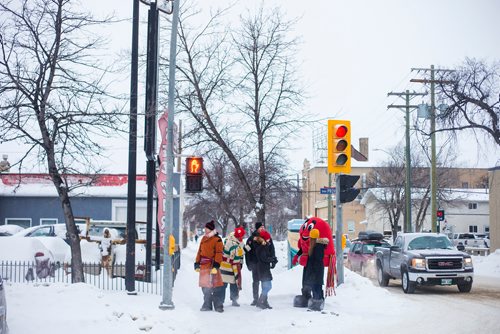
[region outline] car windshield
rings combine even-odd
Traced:
[[[448,238],[444,236],[437,236],[439,237],[431,236],[423,236],[413,239],[408,245],[408,250],[431,249],[451,249],[453,248],[452,244]]]
[[[374,250],[376,246],[377,245],[371,244],[364,244],[362,248],[362,253],[365,254],[374,254]]]

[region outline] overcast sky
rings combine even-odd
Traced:
[[[418,77],[411,67],[428,67],[432,64],[439,68],[450,68],[462,62],[467,56],[490,61],[500,59],[500,43],[498,43],[500,2],[495,0],[422,0],[414,1],[392,0],[307,1],[291,0],[265,0],[265,6],[279,5],[289,18],[302,17],[292,34],[302,37],[303,43],[297,59],[303,63],[301,70],[310,98],[304,103],[304,110],[321,118],[334,118],[352,120],[353,143],[357,146],[358,137],[368,137],[370,141],[370,165],[374,165],[387,158],[383,150],[388,150],[397,143],[404,141],[404,113],[395,109],[387,109],[387,104],[403,102],[386,96],[388,92],[401,92],[407,89],[421,92],[427,90],[420,84],[410,84],[410,79]],[[499,164],[500,150],[483,142],[480,148],[474,141],[466,140],[466,144],[457,146],[462,164],[471,167],[491,167]],[[97,14],[109,13],[114,10],[118,18],[131,18],[133,0],[84,0],[81,4]],[[110,39],[109,49],[116,52],[129,50],[131,43],[131,21],[117,25],[111,30],[105,31]],[[301,168],[304,158],[312,160],[312,129],[305,128],[301,135],[301,140],[293,143],[296,150],[290,165],[297,171]],[[113,145],[112,161],[106,163],[110,172],[127,172],[128,146],[126,137]],[[0,153],[8,153],[12,162],[22,153],[17,147],[0,143]],[[194,2],[203,8],[215,5],[225,6],[229,0],[206,1],[198,0],[182,0],[182,3]],[[142,155],[142,143],[138,143],[138,173],[145,172],[145,159]],[[234,11],[234,18],[248,5],[258,7],[260,2],[241,1]],[[129,92],[129,78],[125,75],[121,84],[125,92]],[[428,98],[415,98],[414,103],[429,102]],[[146,14],[147,6],[141,4],[141,13]],[[146,32],[146,25],[142,22],[141,33]],[[166,46],[162,52],[169,53]],[[145,88],[140,86],[140,94]],[[141,44],[146,40],[141,37]],[[168,24],[164,19],[162,24]]]

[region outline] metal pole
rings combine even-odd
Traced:
[[[430,214],[432,226],[432,232],[439,232],[436,219],[437,205],[436,206],[437,192],[437,186],[436,163],[436,150],[435,119],[435,84],[434,80],[435,78],[434,65],[431,65],[431,115],[430,113],[431,119],[431,130],[430,128],[431,136],[431,210]]]
[[[302,217],[302,199],[300,187],[300,181],[299,174],[297,174],[297,194],[298,200],[297,198],[298,204],[298,208],[297,213],[298,211],[298,217]]]
[[[126,245],[125,284],[128,295],[133,295],[137,294],[135,290],[135,229],[136,207],[136,167],[137,133],[137,92],[138,70],[138,48],[139,26],[139,0],[134,0],[133,5],[132,51],[131,60],[131,77],[130,110],[129,141],[128,176],[127,213],[127,232]]]
[[[167,145],[165,155],[165,169],[166,180],[165,191],[166,195],[164,200],[165,216],[165,231],[163,241],[164,248],[163,287],[162,299],[159,308],[164,310],[169,309],[175,309],[172,299],[172,260],[169,253],[170,245],[170,234],[172,234],[173,216],[173,163],[174,161],[173,146],[174,109],[175,87],[176,48],[177,44],[177,29],[179,13],[180,0],[175,0],[173,4],[173,12],[170,47],[169,80],[168,105]]]
[[[338,280],[338,285],[343,284],[344,282],[344,274],[343,257],[342,242],[343,228],[342,205],[340,201],[340,190],[341,186],[340,175],[342,174],[337,174],[336,177],[336,225],[337,223],[336,230],[335,244],[336,256],[336,261]]]
[[[406,142],[405,155],[406,165],[405,200],[406,208],[405,215],[406,221],[405,232],[412,232],[411,207],[411,169],[410,144],[410,95],[409,90],[406,90]]]
[[[330,189],[327,196],[327,207],[328,213],[327,211],[328,217],[328,222],[333,232],[334,225],[333,223],[332,208],[331,204],[332,200],[332,196],[331,191]],[[330,173],[328,173],[328,186],[331,190],[332,183],[332,174]]]
[[[146,245],[146,279],[149,283],[151,277],[152,255],[152,241],[153,219],[154,215],[153,211],[154,191],[153,192],[156,175],[155,161],[156,143],[156,126],[157,102],[158,42],[158,21],[159,17],[156,2],[151,2],[148,14],[148,32],[147,55],[146,99],[145,111],[146,109],[145,126],[145,151],[147,159],[147,222]]]

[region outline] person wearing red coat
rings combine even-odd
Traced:
[[[223,249],[223,244],[222,240],[215,229],[215,225],[214,221],[210,221],[205,226],[205,233],[201,239],[194,266],[195,270],[199,273],[199,286],[201,287],[204,297],[204,302],[200,310],[203,311],[209,311],[213,309],[217,312],[223,312],[223,304],[224,286],[219,268],[222,261]]]

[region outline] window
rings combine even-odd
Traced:
[[[478,231],[478,226],[476,225],[469,225],[469,232],[472,233],[477,233]]]
[[[487,233],[489,233],[490,232],[489,227],[490,226],[485,226],[484,228],[484,232]]]
[[[58,219],[56,218],[41,218],[40,221],[40,225],[58,224],[56,223],[58,223]]]
[[[469,209],[477,209],[477,203],[469,203],[468,206]]]
[[[5,220],[5,224],[17,225],[21,227],[26,228],[31,227],[32,222],[31,218],[6,218]]]

